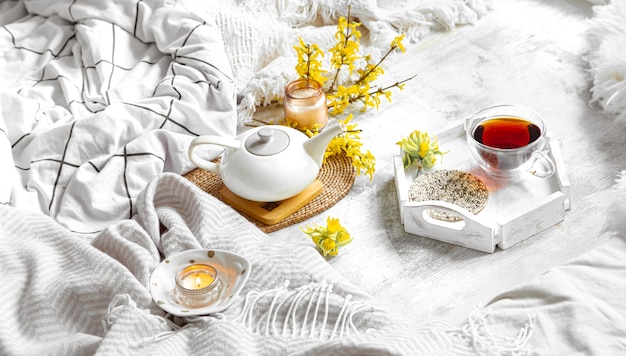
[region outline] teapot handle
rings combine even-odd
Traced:
[[[189,159],[198,167],[219,174],[219,165],[215,163],[199,157],[195,152],[195,148],[201,145],[208,145],[206,144],[222,146],[226,148],[239,149],[241,145],[240,141],[234,138],[215,136],[206,135],[204,136],[199,136],[193,139],[189,147],[188,152]]]

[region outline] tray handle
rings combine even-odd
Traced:
[[[409,202],[405,204],[403,209],[405,232],[436,239],[442,241],[491,253],[495,250],[495,246],[500,242],[497,240],[496,227],[481,217],[473,214],[466,209],[461,207],[447,202],[430,200],[431,201],[413,202]],[[431,217],[427,211],[431,209],[439,210],[460,216],[463,219],[459,221],[444,221]]]

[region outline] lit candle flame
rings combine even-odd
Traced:
[[[200,287],[201,285],[201,280],[199,276],[198,277],[197,275],[196,280],[197,287]]]

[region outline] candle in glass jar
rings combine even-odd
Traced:
[[[215,280],[214,276],[208,273],[200,272],[192,272],[184,277],[181,282],[182,287],[191,290],[196,290],[201,289],[211,284]]]
[[[299,79],[288,84],[285,89],[285,95],[283,105],[285,117],[291,121],[296,123],[298,129],[311,129],[315,127],[321,128],[325,126],[328,121],[328,111],[325,94],[320,83],[312,79]]]
[[[193,264],[186,267],[178,273],[175,280],[176,284],[176,290],[180,303],[188,307],[197,308],[207,306],[214,302],[221,292],[221,282],[218,276],[218,272],[213,266],[204,264]]]

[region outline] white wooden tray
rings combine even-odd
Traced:
[[[548,141],[549,152],[556,165],[556,173],[548,178],[541,178],[528,174],[514,182],[506,182],[494,179],[485,173],[471,157],[465,138],[464,124],[462,123],[436,134],[442,152],[448,151],[433,169],[456,169],[470,173],[480,178],[489,189],[489,199],[486,206],[481,212],[474,214],[459,206],[440,201],[409,202],[408,189],[418,174],[415,169],[404,170],[401,154],[394,156],[395,181],[401,219],[406,232],[490,253],[495,251],[496,246],[506,249],[558,223],[564,219],[566,211],[570,210],[570,185],[560,153],[559,142],[550,137]],[[434,219],[427,213],[430,208],[449,212],[462,217],[461,221],[450,222]]]

